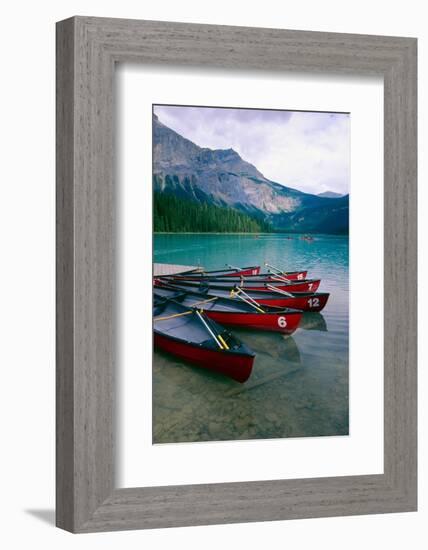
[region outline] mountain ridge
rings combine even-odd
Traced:
[[[340,198],[346,195],[331,191],[326,191],[324,192],[323,192],[316,195],[320,197],[333,198]]]
[[[154,114],[153,119],[153,185],[156,192],[170,193],[180,198],[221,207],[229,207],[258,218],[272,225],[275,230],[311,231],[316,232],[322,227],[324,232],[348,232],[348,196],[337,198],[322,197],[303,192],[270,180],[263,175],[254,165],[246,161],[233,149],[212,149],[201,147],[164,124]],[[334,219],[339,210],[341,223]]]

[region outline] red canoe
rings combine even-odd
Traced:
[[[249,266],[251,267],[236,268],[232,268],[223,271],[224,275],[228,277],[231,276],[245,276],[258,275],[260,271],[260,266]],[[206,271],[203,272],[206,276],[213,277],[221,276],[222,271]]]
[[[278,306],[292,308],[310,312],[320,312],[325,307],[330,295],[329,293],[310,293],[293,293],[292,297],[285,296],[278,298],[276,294],[271,294],[265,293],[265,296],[253,296],[263,305]]]
[[[278,292],[252,291],[244,291],[258,303],[262,305],[283,308],[289,308],[312,312],[319,312],[325,307],[330,295],[329,293],[312,292],[306,293],[293,293],[290,297]],[[205,287],[203,291],[198,289],[194,289],[200,292],[201,297],[207,294],[224,298],[231,297],[230,289],[219,288],[214,285],[210,285]],[[189,290],[189,287],[182,286],[181,283],[170,287],[176,290]],[[165,282],[158,280],[155,284],[158,286],[164,286]]]
[[[246,346],[225,329],[199,312],[185,307],[178,303],[166,300],[163,304],[155,305],[153,318],[154,334],[154,346],[162,350],[199,367],[220,373],[242,383],[248,379],[252,370],[255,354]]]
[[[237,276],[236,272],[225,275],[224,272],[206,272],[193,270],[195,271],[191,271],[167,276],[175,279],[198,280],[202,278],[217,279],[222,279],[225,277],[239,280],[245,276],[245,280],[252,281],[266,280],[275,281],[286,279],[290,281],[303,280],[307,277],[307,271],[303,271],[285,272],[281,274],[270,273],[244,274]]]
[[[207,271],[201,268],[199,268],[175,274],[170,276],[177,278],[197,277],[218,277],[241,276],[245,276],[258,275],[260,271],[260,266],[251,266],[247,267],[242,268],[238,267],[221,270]]]
[[[285,291],[290,293],[299,292],[316,292],[320,284],[320,279],[308,279],[300,281],[294,281],[289,283],[271,280],[269,279],[253,281],[242,278],[234,279],[230,277],[220,279],[216,278],[185,279],[179,279],[169,276],[164,276],[160,277],[156,277],[155,280],[161,280],[171,284],[176,284],[179,280],[179,285],[197,289],[202,285],[216,286],[216,288],[230,290],[235,287],[240,287],[247,291],[256,291],[271,292],[273,288]]]
[[[291,334],[298,328],[302,317],[302,311],[267,306],[251,305],[250,301],[244,296],[240,299],[202,295],[198,293],[179,291],[161,287],[155,289],[154,296],[155,300],[164,299],[172,299],[189,308],[195,307],[202,310],[206,316],[221,324],[230,326]]]

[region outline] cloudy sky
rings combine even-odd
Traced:
[[[264,176],[281,184],[307,192],[317,194],[327,190],[344,194],[349,193],[350,173],[350,118],[348,114],[309,112],[259,110],[224,108],[166,106],[155,106],[154,111],[163,123],[191,141],[202,147],[225,149],[232,148],[238,152],[243,159],[255,165]]]

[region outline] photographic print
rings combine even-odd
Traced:
[[[350,190],[350,114],[346,113],[174,105],[153,105],[153,380],[153,444],[326,436],[346,436],[349,432],[349,212]]]

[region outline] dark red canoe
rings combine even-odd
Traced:
[[[285,308],[299,309],[303,311],[320,312],[325,306],[331,294],[318,292],[314,293],[293,293],[289,296],[277,291],[272,292],[258,291],[245,291],[248,295],[261,305]],[[215,296],[223,298],[231,298],[231,291],[215,285],[205,285],[207,286],[197,287],[193,290],[199,292],[202,296],[206,295]],[[171,288],[178,290],[184,290],[188,291],[190,287],[175,283]],[[159,279],[155,284],[158,286],[163,286],[167,283]]]
[[[248,379],[252,370],[255,354],[223,327],[196,310],[187,308],[176,302],[168,300],[160,304],[155,304],[153,317],[154,343],[155,347],[200,367],[220,373],[242,383]]]
[[[287,282],[275,281],[269,279],[253,281],[242,278],[235,279],[231,277],[223,278],[211,278],[203,277],[199,279],[179,279],[169,276],[164,276],[160,277],[156,277],[155,280],[162,280],[174,285],[179,281],[180,286],[184,286],[192,288],[198,288],[202,283],[210,286],[215,285],[216,288],[230,290],[236,286],[242,287],[245,291],[259,291],[272,292],[271,287],[291,293],[298,292],[316,292],[320,284],[320,279],[308,279],[300,281]]]
[[[220,271],[200,271],[194,270],[186,272],[170,275],[168,277],[179,279],[198,280],[202,278],[217,279],[217,278],[222,279],[225,277],[230,278],[237,278],[241,279],[243,277],[247,280],[251,281],[268,280],[286,280],[293,281],[306,279],[308,271],[301,271],[285,272],[280,274],[270,273],[242,273],[238,275],[236,272],[227,273]]]
[[[242,267],[244,268],[236,267],[231,267],[227,270],[207,271],[201,271],[204,275],[209,277],[226,276],[226,277],[233,276],[243,276],[258,275],[260,271],[260,266],[250,266],[248,267]]]
[[[179,302],[187,308],[195,307],[203,311],[206,316],[221,324],[243,328],[291,334],[298,328],[302,317],[302,311],[253,304],[244,296],[237,300],[230,298],[202,295],[198,293],[179,291],[161,287],[155,289],[154,294],[155,299],[172,299]]]
[[[202,268],[199,268],[175,274],[170,276],[179,278],[188,276],[195,277],[218,277],[239,276],[243,276],[258,275],[260,271],[260,266],[238,267],[234,267],[230,266],[228,269],[208,271],[206,271]]]

